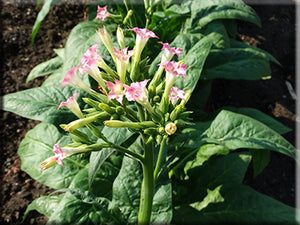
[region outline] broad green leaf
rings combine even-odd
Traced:
[[[224,107],[223,109],[231,111],[237,113],[245,115],[250,117],[261,122],[275,131],[280,134],[283,134],[291,131],[291,129],[282,124],[275,119],[260,111],[254,108],[242,108],[228,107]]]
[[[72,112],[65,108],[57,109],[62,101],[64,102],[75,93],[77,92],[81,93],[77,99],[81,107],[85,103],[80,99],[88,94],[83,91],[69,86],[61,88],[54,86],[44,86],[30,89],[14,93],[8,94],[2,97],[3,102],[2,109],[6,111],[10,111],[26,118],[57,124],[62,123],[67,123],[77,118],[72,114]]]
[[[59,86],[62,82],[65,76],[66,75],[62,73],[62,67],[60,68],[54,72],[45,80],[41,86],[43,87],[44,86]]]
[[[187,66],[186,68],[187,74],[185,78],[180,77],[176,80],[175,85],[177,87],[184,90],[191,90],[193,91],[200,77],[202,70],[203,67],[207,57],[209,55],[212,44],[211,40],[207,37],[204,37],[198,41],[187,53],[185,56],[184,61]]]
[[[253,23],[261,27],[261,23],[259,17],[251,7],[246,5],[242,0],[208,0],[204,1],[200,0],[193,0],[191,6],[191,21],[189,27],[199,26],[203,27],[211,22],[215,20],[224,19],[228,19],[241,20]]]
[[[203,133],[203,137],[207,138],[207,141],[214,144],[221,145],[228,149],[233,150],[244,148],[255,149],[265,149],[279,152],[295,159],[295,155],[296,151],[294,147],[286,140],[280,135],[276,132],[262,123],[258,121],[247,116],[236,113],[230,112],[231,111],[222,110],[217,116],[211,124],[209,128]]]
[[[296,221],[296,209],[295,209],[269,197],[260,193],[249,187],[241,184],[228,183],[209,191],[207,195],[202,202],[188,206],[181,206],[175,209],[172,223],[177,224],[281,224],[294,225],[298,224]],[[208,205],[204,209],[202,205]]]
[[[33,27],[32,31],[31,44],[33,44],[37,33],[40,27],[41,23],[49,12],[52,6],[56,4],[60,0],[45,0],[44,3],[44,4],[40,12],[39,12]]]
[[[100,168],[104,162],[115,150],[111,148],[109,148],[102,151],[96,152],[92,152],[90,158],[90,162],[88,176],[89,177],[88,182],[90,186],[93,182],[97,172]],[[116,144],[120,145],[133,135],[132,131],[131,133],[127,128],[119,128],[117,129],[108,127],[104,127],[102,131],[103,135],[107,137],[108,140]]]
[[[233,79],[243,79],[252,80],[265,79],[269,79],[271,75],[271,71],[268,57],[264,54],[259,51],[255,50],[251,48],[226,48],[228,49],[216,50],[212,50],[206,60],[201,77],[203,79],[214,79],[218,78]]]
[[[54,212],[62,198],[63,198],[64,194],[60,194],[62,195],[54,195],[42,196],[36,199],[32,202],[30,204],[27,208],[23,218],[23,220],[26,218],[30,211],[35,210],[39,212],[41,214],[43,214],[49,218],[53,212]]]
[[[56,209],[51,215],[47,223],[53,225],[55,224],[59,225],[76,224],[103,224],[107,222],[111,222],[110,214],[108,210],[109,200],[105,198],[96,197],[90,194],[79,189],[70,189],[64,196],[60,202]]]
[[[251,49],[255,52],[259,52],[265,59],[271,62],[273,62],[277,64],[277,65],[281,65],[280,62],[269,53],[261,49],[247,44],[243,42],[239,41],[236,40],[231,38],[230,40],[230,44],[232,48],[240,48]]]
[[[21,158],[21,169],[30,175],[34,179],[50,187],[55,189],[59,189],[68,187],[73,178],[84,166],[87,162],[87,159],[83,158],[79,155],[72,156],[64,160],[63,162],[66,168],[64,168],[60,165],[56,165],[44,171],[41,171],[39,164],[48,158],[54,156],[53,149],[53,145],[60,141],[60,146],[63,146],[69,143],[71,140],[67,135],[63,135],[54,125],[46,123],[41,123],[27,133],[25,137],[22,141],[19,147],[18,152]]]
[[[263,151],[258,149],[257,149],[250,150],[250,151],[253,157],[253,178],[254,178],[262,172],[269,163],[270,161],[270,151],[267,150]]]
[[[51,59],[38,65],[32,69],[28,76],[27,75],[26,84],[27,84],[32,80],[38,77],[40,77],[46,75],[51,74],[56,71],[61,67],[63,63],[61,57],[57,56],[57,57]]]
[[[186,163],[185,170],[187,174],[189,179],[186,187],[189,191],[189,196],[183,201],[189,203],[198,201],[204,198],[207,189],[213,189],[217,187],[222,184],[230,182],[238,183],[242,183],[249,164],[251,160],[251,156],[250,153],[232,153],[224,156],[212,157],[204,163],[202,159],[197,155],[196,159]],[[207,151],[211,151],[208,148]]]
[[[113,186],[113,198],[112,202],[111,207],[119,209],[122,213],[123,219],[127,223],[137,223],[137,219],[139,207],[140,199],[140,195],[142,180],[142,169],[140,164],[132,159],[125,157],[119,174],[115,180]],[[155,192],[153,202],[153,206],[151,219],[151,223],[168,223],[171,219],[172,215],[171,204],[172,204],[171,199],[171,185],[168,179],[162,183],[158,183]],[[130,148],[132,151],[141,152],[143,148],[140,142],[141,140],[139,137],[137,140]]]

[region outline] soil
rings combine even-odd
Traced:
[[[281,63],[282,67],[272,64],[272,79],[256,81],[238,81],[218,80],[214,83],[209,108],[213,110],[224,106],[253,107],[275,118],[293,130],[283,136],[295,146],[295,101],[288,90],[286,82],[289,82],[295,89],[295,5],[252,5],[262,20],[262,29],[250,24],[240,22],[238,38],[245,42],[263,49],[269,52]],[[87,5],[79,5],[61,4],[53,7],[42,24],[33,47],[30,45],[31,39],[31,30],[38,12],[35,7],[36,0],[16,1],[4,1],[0,3],[1,13],[1,62],[0,73],[2,77],[0,95],[11,93],[39,86],[45,78],[38,78],[26,85],[25,81],[27,76],[34,66],[55,56],[53,48],[62,48],[71,29],[80,22],[87,20],[88,9]],[[0,111],[2,115],[0,124],[2,149],[0,153],[0,162],[1,166],[0,177],[0,224],[20,224],[27,206],[34,199],[52,192],[49,188],[33,180],[24,172],[20,170],[20,159],[17,153],[18,146],[28,130],[32,129],[38,122],[20,117],[12,113]],[[293,160],[281,154],[272,153],[270,163],[262,173],[253,179],[251,166],[248,171],[244,182],[257,190],[270,196],[290,206],[295,206],[295,164]],[[29,214],[24,224],[46,224],[47,218],[34,211]]]

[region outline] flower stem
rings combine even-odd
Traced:
[[[143,168],[143,180],[141,192],[140,207],[138,217],[138,224],[141,225],[146,225],[150,224],[150,221],[152,209],[154,190],[153,168],[153,147],[152,142],[146,144],[146,142],[144,139],[145,147],[144,160],[142,164]]]
[[[157,179],[158,175],[161,165],[164,149],[165,144],[166,140],[166,138],[168,137],[164,136],[162,141],[161,144],[158,157],[156,165],[154,172],[154,181],[155,185],[157,183]]]

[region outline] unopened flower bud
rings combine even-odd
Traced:
[[[117,37],[118,43],[120,47],[120,49],[124,49],[125,47],[124,34],[121,28],[119,26],[117,29]]]
[[[114,114],[116,112],[115,108],[111,107],[105,103],[101,103],[98,105],[100,109],[101,108],[104,112],[105,111],[110,114]]]
[[[175,133],[177,129],[176,125],[174,124],[176,123],[170,122],[172,123],[168,123],[165,127],[165,130],[168,135],[171,135]]]
[[[126,114],[125,113],[123,107],[119,106],[117,106],[116,109],[116,113],[120,115]]]
[[[123,127],[132,128],[142,128],[140,129],[154,127],[158,126],[153,122],[152,121],[134,122],[126,122],[118,120],[108,120],[103,122],[105,126],[117,128]]]

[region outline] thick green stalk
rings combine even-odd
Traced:
[[[154,189],[153,168],[153,147],[152,142],[146,144],[146,142],[144,139],[145,146],[145,150],[143,164],[142,162],[143,170],[143,182],[141,191],[141,195],[140,208],[138,218],[138,224],[141,225],[146,225],[150,224],[151,215],[153,202]]]

